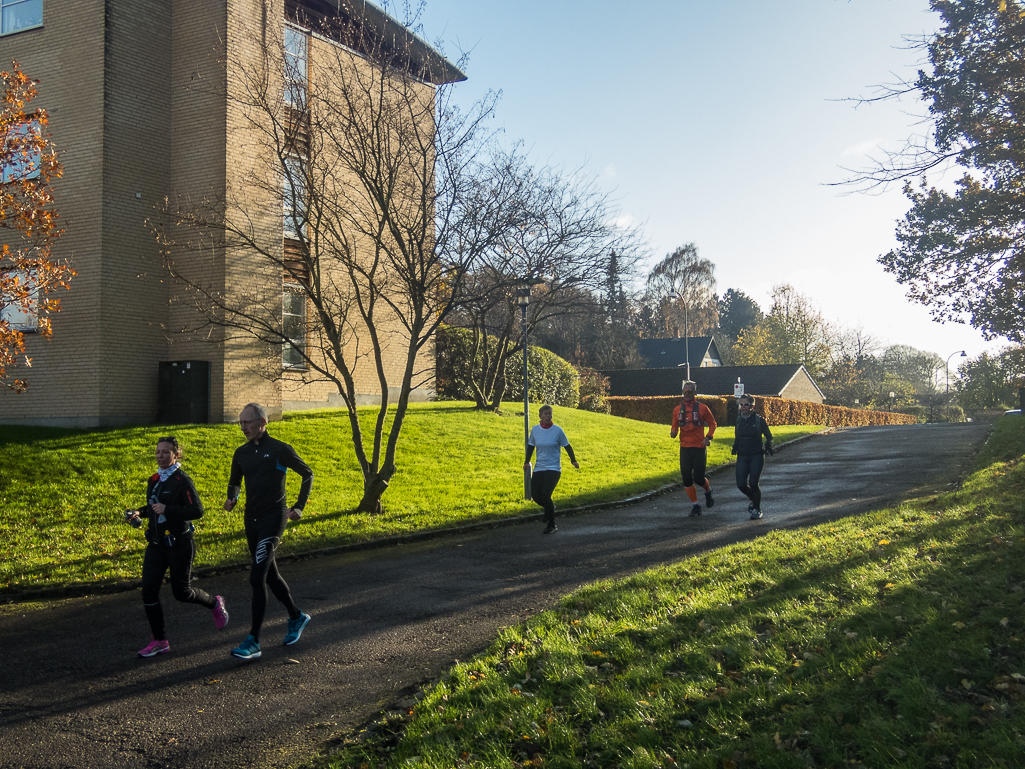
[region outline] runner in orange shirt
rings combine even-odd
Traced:
[[[688,380],[683,383],[683,399],[681,404],[674,409],[670,436],[675,439],[679,433],[680,443],[680,467],[682,479],[687,495],[692,503],[691,516],[701,516],[701,507],[697,500],[697,485],[704,489],[706,508],[714,507],[714,501],[710,484],[705,475],[707,460],[707,448],[711,443],[717,424],[709,408],[696,400],[696,383]]]

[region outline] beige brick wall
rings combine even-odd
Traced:
[[[819,403],[823,402],[822,396],[806,372],[802,369],[787,386],[781,395],[784,398]]]
[[[155,216],[164,199],[240,203],[251,216],[255,233],[270,250],[281,247],[281,204],[264,143],[245,112],[245,95],[227,63],[245,63],[255,72],[263,63],[262,46],[275,48],[282,35],[283,0],[50,0],[44,4],[44,27],[0,38],[0,64],[16,57],[30,76],[41,80],[39,104],[51,111],[51,130],[66,170],[57,187],[57,203],[66,231],[55,252],[71,259],[78,274],[63,297],[64,309],[55,319],[53,340],[28,339],[28,353],[34,357],[29,393],[18,396],[0,393],[0,422],[84,426],[152,422],[156,415],[159,360],[207,360],[211,362],[211,421],[233,421],[246,401],[260,401],[274,416],[285,403],[326,403],[333,388],[323,383],[304,383],[291,373],[281,374],[281,348],[207,327],[196,333],[200,317],[179,285],[168,280],[148,219]],[[176,247],[172,258],[205,286],[276,318],[281,318],[281,269],[263,259],[218,247],[192,233],[178,240],[203,247]],[[399,384],[405,349],[400,328],[392,322],[385,330],[394,336],[386,368],[390,387]],[[368,401],[380,396],[374,367],[362,364],[357,371],[357,389]],[[269,61],[270,71],[280,71],[280,61]],[[433,368],[426,359],[417,369]]]
[[[246,306],[248,312],[279,325],[282,314],[282,269],[274,260],[280,260],[283,245],[281,189],[268,123],[258,102],[274,105],[281,99],[281,42],[283,38],[284,0],[229,0],[227,39],[227,161],[226,192],[229,215],[238,227],[248,230],[261,249],[272,258],[252,253],[229,253],[226,266],[226,290],[230,302]],[[261,402],[275,418],[281,411],[281,348],[238,334],[226,351],[225,366],[226,389],[224,413],[236,416],[247,402]]]
[[[53,252],[59,257],[71,259],[78,273],[69,292],[60,292],[64,310],[53,319],[53,338],[49,342],[27,334],[27,352],[34,359],[32,368],[24,372],[30,383],[29,392],[19,395],[0,391],[0,422],[15,423],[89,425],[98,423],[104,389],[112,383],[102,379],[100,294],[102,289],[101,265],[103,250],[101,179],[103,175],[103,113],[105,78],[103,54],[105,37],[104,0],[79,0],[74,3],[44,2],[44,27],[0,38],[0,66],[6,69],[15,58],[30,77],[40,80],[38,99],[32,104],[46,108],[51,116],[50,130],[65,167],[64,177],[56,184],[56,201],[65,233]]]
[[[98,301],[100,313],[99,352],[101,389],[99,424],[152,422],[157,408],[158,361],[164,359],[166,344],[162,326],[167,322],[168,294],[158,247],[147,222],[168,187],[171,141],[170,79],[172,52],[169,30],[172,14],[171,0],[108,0],[106,17],[107,57],[105,68],[102,195],[103,205],[103,251],[100,267]]]
[[[205,200],[214,203],[223,196],[226,172],[226,152],[224,38],[227,11],[225,3],[206,0],[175,0],[170,29],[173,52],[170,71],[171,143],[168,187],[165,193],[170,204],[199,205]],[[210,419],[215,422],[224,419],[224,357],[223,336],[218,329],[205,326],[201,315],[192,306],[198,297],[185,291],[180,284],[170,281],[171,302],[168,309],[168,343],[164,360],[210,360]],[[171,258],[175,266],[213,291],[219,292],[224,290],[224,251],[213,245],[209,237],[183,227],[172,230],[172,239],[185,245],[172,250]]]

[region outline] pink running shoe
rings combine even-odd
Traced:
[[[168,640],[158,640],[153,638],[147,646],[137,652],[138,656],[147,658],[152,657],[158,654],[167,653],[170,651]]]
[[[212,611],[216,628],[219,630],[224,628],[228,623],[229,619],[229,615],[227,611],[223,597],[218,595],[219,596],[215,596],[215,605]]]

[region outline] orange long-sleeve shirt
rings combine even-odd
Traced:
[[[690,447],[699,448],[703,446],[703,441],[706,436],[711,440],[717,427],[717,423],[709,408],[698,402],[696,419],[692,405],[684,408],[685,403],[678,406],[673,410],[672,428],[679,431],[679,438],[681,447]],[[681,409],[683,414],[681,419]]]

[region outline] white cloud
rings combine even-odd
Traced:
[[[881,140],[877,139],[871,139],[845,148],[841,153],[842,156],[863,155],[869,154],[880,149]]]
[[[632,228],[636,225],[637,221],[632,214],[623,214],[614,219],[614,224],[617,228],[625,230]]]

